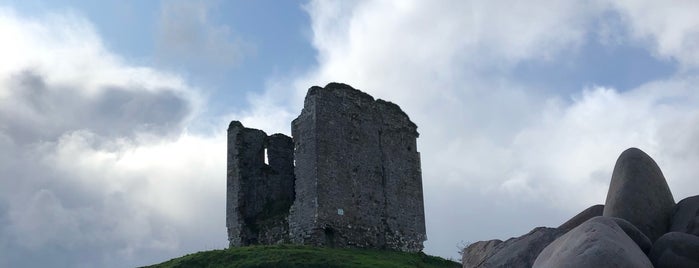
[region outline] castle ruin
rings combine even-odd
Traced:
[[[227,197],[227,225],[230,247],[258,244],[294,243],[320,246],[392,249],[413,252],[421,251],[426,240],[420,159],[416,146],[417,127],[396,104],[378,99],[344,84],[330,83],[324,88],[312,86],[307,93],[302,112],[292,123],[292,138],[279,133],[269,136],[261,130],[246,128],[237,120],[230,123],[228,130]]]

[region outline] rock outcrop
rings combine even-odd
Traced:
[[[590,219],[597,216],[602,216],[604,208],[604,205],[599,204],[590,207],[584,210],[575,216],[558,227],[558,229],[562,230],[565,232],[569,231]]]
[[[619,157],[615,165],[603,213],[604,216],[621,218],[630,222],[645,234],[653,241],[657,240],[660,236],[667,232],[669,226],[669,222],[674,210],[675,202],[661,170],[652,158],[642,151],[636,148],[630,148],[623,152]]]
[[[505,241],[496,246],[491,255],[481,263],[481,267],[531,267],[539,253],[550,243],[564,233],[555,228],[538,227],[526,234],[516,238],[512,238]]]
[[[479,241],[471,244],[463,250],[462,254],[463,256],[462,262],[464,267],[479,267],[491,256],[499,249],[498,245],[499,245],[504,241],[497,239],[492,240],[484,241]]]
[[[649,256],[656,268],[694,268],[699,267],[699,237],[694,235],[678,232],[670,232],[660,237],[653,246]]]
[[[481,241],[473,243],[464,249],[462,253],[462,261],[463,267],[531,267],[539,252],[555,239],[589,219],[602,214],[603,205],[596,205],[582,211],[557,228],[538,227],[526,234],[519,237],[507,239],[506,241],[496,240]]]
[[[676,206],[669,231],[672,232],[681,232],[694,235],[699,236],[699,195],[686,198],[680,201]]]
[[[676,204],[662,172],[653,159],[639,149],[631,148],[624,151],[616,161],[605,205],[595,205],[581,212],[556,228],[546,228],[540,227],[523,236],[505,241],[495,240],[474,243],[463,251],[463,267],[629,267],[699,267],[699,196],[688,197]]]
[[[624,268],[636,268],[653,267],[650,261],[638,246],[617,223],[614,219],[607,217],[596,217],[585,222],[549,244],[537,257],[532,267],[539,268],[556,268],[560,267],[575,268],[587,268],[592,267],[603,268],[607,267]]]
[[[597,216],[601,216],[604,205],[595,205],[584,210],[573,217],[557,228],[553,228],[539,227],[535,228],[528,233],[519,237],[514,237],[504,241],[497,239],[485,241],[480,241],[473,243],[464,249],[462,256],[462,261],[463,267],[531,267],[539,253],[550,243],[557,238],[586,221]]]
[[[614,221],[625,233],[631,240],[635,242],[638,247],[646,254],[648,254],[652,246],[652,244],[649,238],[637,228],[634,225],[623,219],[610,217],[610,219]]]

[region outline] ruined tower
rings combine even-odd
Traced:
[[[229,242],[231,246],[242,246],[254,244],[272,244],[288,240],[288,210],[294,199],[294,187],[293,144],[291,138],[281,134],[275,134],[269,137],[261,130],[245,128],[239,121],[232,121],[228,129],[227,186],[227,213],[226,217]]]
[[[345,84],[331,83],[324,88],[314,86],[308,90],[301,115],[292,122],[292,140],[286,137],[292,145],[285,144],[279,157],[284,160],[280,167],[275,166],[268,152],[269,164],[264,164],[262,158],[264,148],[271,149],[263,131],[244,128],[240,123],[234,121],[229,128],[228,197],[227,221],[231,246],[259,243],[265,244],[283,242],[339,247],[384,248],[406,251],[420,251],[426,238],[425,233],[420,157],[416,147],[417,127],[396,104],[376,99]],[[259,216],[267,216],[264,207],[271,203],[283,203],[273,220]],[[292,192],[282,190],[265,192],[261,189],[276,189],[274,185],[288,185],[290,178],[293,184]],[[287,200],[290,195],[293,202],[289,210]],[[293,155],[289,157],[288,146],[292,147]],[[289,160],[294,174],[289,173]],[[258,222],[272,222],[266,225]]]

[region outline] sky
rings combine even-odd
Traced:
[[[312,86],[341,81],[377,97],[399,104],[418,126],[427,230],[426,253],[458,260],[458,247],[471,242],[519,236],[538,226],[557,226],[588,206],[604,203],[615,160],[624,149],[636,146],[652,156],[661,168],[677,201],[699,193],[699,20],[699,3],[695,1],[493,1],[205,1],[80,1],[0,0],[0,261],[0,267],[128,267],[157,263],[189,253],[226,247],[225,210],[226,129],[231,119],[270,133],[290,133],[290,121],[300,113],[305,93]]]

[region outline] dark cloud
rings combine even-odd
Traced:
[[[181,130],[183,121],[190,113],[190,104],[184,99],[171,90],[160,90],[155,92],[143,90],[131,90],[115,87],[109,87],[99,96],[93,106],[94,111],[99,121],[95,121],[93,128],[103,135],[131,135],[137,132],[147,132],[159,135],[166,135],[172,132],[177,132]]]
[[[0,267],[95,267],[134,266],[157,262],[172,257],[172,250],[178,248],[177,224],[168,223],[167,216],[152,207],[145,207],[142,200],[134,199],[132,189],[147,189],[154,180],[147,174],[117,175],[99,171],[89,164],[68,168],[65,163],[94,160],[94,155],[118,155],[146,144],[140,144],[138,136],[147,135],[161,139],[170,137],[178,138],[192,112],[192,100],[175,89],[163,88],[147,88],[143,85],[102,87],[94,90],[78,86],[50,83],[43,73],[33,70],[25,70],[8,75],[0,87],[10,94],[0,101],[0,207]],[[113,169],[114,159],[108,167]],[[128,141],[120,145],[119,140]]]
[[[115,175],[114,169],[83,174],[79,171],[67,171],[57,163],[47,161],[46,156],[55,155],[62,143],[43,145],[40,150],[29,149],[29,145],[22,151],[9,151],[9,147],[0,147],[4,153],[16,154],[20,157],[10,164],[0,163],[0,260],[0,267],[129,267],[156,263],[194,250],[204,243],[199,239],[212,239],[205,235],[198,238],[200,230],[194,225],[195,232],[178,222],[170,222],[173,216],[165,215],[157,207],[138,198],[139,192],[146,195],[157,186],[151,185],[158,180],[149,179],[147,174]],[[206,204],[192,200],[195,204],[217,208],[216,204]],[[181,179],[171,177],[169,183],[180,184]],[[84,156],[74,155],[76,162],[85,160]],[[221,227],[220,234],[221,240],[226,240]],[[191,246],[179,244],[200,241]],[[174,191],[171,198],[180,199]],[[198,226],[208,226],[204,223]]]
[[[137,134],[169,135],[180,131],[185,121],[191,113],[192,107],[190,101],[173,89],[148,89],[137,86],[131,88],[112,86],[100,89],[94,94],[87,94],[85,89],[62,85],[57,86],[47,85],[42,74],[32,70],[26,70],[11,76],[7,84],[13,97],[0,102],[0,128],[16,142],[20,144],[25,144],[40,141],[52,141],[69,131],[85,129],[100,136],[110,138],[123,137],[132,138]]]
[[[105,48],[89,22],[73,14],[56,13],[46,18],[20,18],[13,11],[0,8],[0,36],[11,36],[10,49],[0,50],[3,60],[0,64],[0,267],[131,267],[152,264],[199,250],[224,247],[226,241],[224,221],[225,178],[219,171],[225,169],[225,145],[224,132],[214,137],[195,135],[185,131],[193,119],[198,103],[197,92],[180,77],[145,66],[134,66]]]

